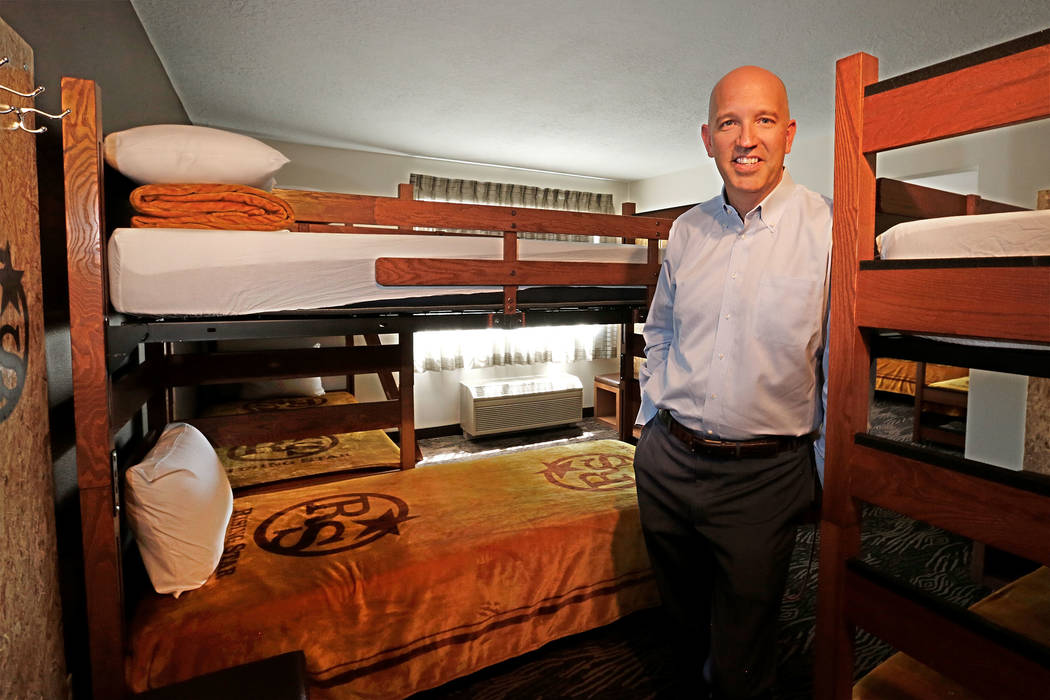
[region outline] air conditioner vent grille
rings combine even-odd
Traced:
[[[582,385],[576,376],[562,375],[554,377],[530,377],[461,383],[460,417],[462,430],[470,437],[561,425],[579,421],[582,417]]]

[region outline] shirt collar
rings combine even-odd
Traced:
[[[777,225],[787,205],[795,186],[794,182],[785,167],[781,180],[773,190],[754,209],[761,220],[775,233]],[[727,201],[724,185],[721,192],[721,206],[723,214],[731,219],[739,222],[740,218],[731,211],[732,207]],[[745,212],[745,216],[751,212]]]

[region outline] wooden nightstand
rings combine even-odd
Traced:
[[[610,425],[619,431],[620,419],[620,376],[616,373],[598,375],[594,376],[594,417]],[[633,434],[635,438],[639,438],[641,430],[636,424],[633,428]]]
[[[618,429],[620,417],[619,408],[620,376],[616,373],[598,375],[594,376],[594,417]]]

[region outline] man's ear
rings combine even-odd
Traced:
[[[713,158],[714,156],[711,145],[711,136],[708,124],[704,123],[701,127],[701,138],[708,156]]]
[[[792,119],[789,123],[786,129],[786,133],[785,154],[790,153],[797,127],[795,120]]]

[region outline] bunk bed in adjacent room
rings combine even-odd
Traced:
[[[1046,211],[952,217],[921,222],[913,242],[930,251],[905,251],[895,258],[887,253],[884,237],[880,259],[875,259],[877,210],[889,197],[876,185],[875,166],[879,151],[1050,117],[1050,29],[1011,42],[880,82],[876,58],[860,53],[838,61],[836,77],[835,200],[826,475],[822,517],[815,676],[816,697],[826,700],[848,698],[1032,697],[1050,685],[1050,613],[1046,568],[1015,582],[967,610],[950,605],[860,562],[861,503],[871,503],[1044,565],[1050,564],[1050,484],[1044,475],[1003,468],[879,438],[868,433],[873,359],[885,356],[1041,377],[1050,376],[1050,248],[1045,234],[1033,245],[1009,242],[1005,232],[1018,215],[1045,227]],[[860,626],[901,652],[854,687],[853,638]],[[914,203],[914,217],[945,216],[924,204],[921,191],[902,186],[892,196]],[[991,231],[999,251],[989,251],[973,241]]]
[[[62,80],[65,196],[77,457],[93,696],[115,698],[300,650],[313,698],[402,697],[657,603],[637,520],[629,423],[621,427],[622,441],[587,442],[416,470],[412,334],[418,330],[497,328],[583,323],[621,323],[626,346],[620,365],[630,377],[638,341],[631,331],[651,297],[659,269],[658,240],[666,239],[671,222],[663,219],[414,201],[407,185],[393,198],[277,189],[294,214],[290,231],[168,231],[126,227],[116,213],[128,205],[126,184],[103,165],[100,89],[90,80]],[[385,401],[266,399],[204,415],[176,416],[173,394],[178,387],[384,372]],[[358,459],[344,470],[306,477],[290,469],[232,494],[213,447],[234,446],[224,457],[259,453],[254,445],[364,432],[378,432],[378,448],[348,450]],[[181,528],[222,524],[206,533],[220,563],[212,573],[179,571],[195,559],[145,552],[146,498],[164,480],[185,482],[173,515]],[[365,344],[258,351],[216,349],[220,340],[366,337]],[[555,241],[518,241],[518,232],[614,236],[648,245],[560,245]],[[139,540],[143,568],[129,544],[129,521]],[[462,230],[497,232],[495,238],[464,237]],[[637,398],[637,390],[622,392],[621,405]],[[380,334],[397,337],[394,345],[379,344]]]
[[[875,391],[892,395],[912,397],[912,439],[917,442],[939,443],[962,449],[966,440],[961,427],[965,425],[969,376],[969,368],[930,362],[909,360],[892,357],[878,357],[875,366]],[[875,237],[902,223],[942,217],[1024,211],[1024,208],[982,198],[974,194],[964,195],[880,177],[876,181]]]

